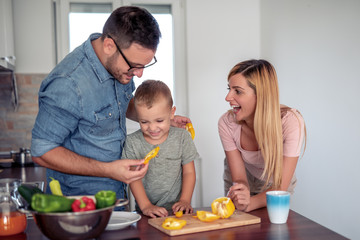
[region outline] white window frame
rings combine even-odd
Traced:
[[[57,62],[60,62],[69,52],[69,29],[68,18],[70,10],[70,3],[111,3],[113,7],[113,10],[121,6],[143,4],[147,5],[156,4],[162,4],[171,5],[173,20],[174,37],[173,35],[174,43],[174,97],[173,95],[176,104],[177,110],[176,114],[186,116],[188,116],[188,108],[187,101],[188,97],[187,92],[187,80],[186,57],[185,21],[185,0],[53,0],[56,4],[56,24],[57,58]]]
[[[146,5],[157,4],[161,5],[162,4],[171,5],[172,15],[173,15],[174,43],[174,90],[173,97],[175,100],[177,111],[176,109],[176,114],[179,115],[188,116],[188,108],[187,101],[188,97],[187,90],[187,80],[186,57],[186,50],[185,27],[185,1],[181,0],[123,0],[123,5],[131,5],[142,4]]]
[[[57,52],[57,62],[60,62],[69,52],[70,47],[69,38],[69,18],[68,18],[70,11],[70,3],[109,3],[113,5],[113,10],[121,6],[121,0],[53,0],[56,4],[56,30]]]

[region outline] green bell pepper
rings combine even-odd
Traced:
[[[115,204],[116,200],[116,193],[113,191],[107,190],[109,191],[102,190],[104,191],[99,191],[99,192],[95,194],[96,204],[96,208],[98,209],[107,207],[112,206]]]
[[[67,212],[72,210],[71,206],[75,199],[73,199],[67,198],[63,196],[59,196],[50,194],[45,194],[37,193],[32,196],[31,206],[35,211],[48,213],[51,212]]]
[[[22,184],[18,187],[18,191],[20,194],[26,201],[29,205],[31,205],[31,201],[32,197],[35,193],[43,193],[43,191],[37,187],[33,185],[29,184]]]

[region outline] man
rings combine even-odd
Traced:
[[[101,190],[112,190],[116,192],[118,198],[124,198],[125,187],[123,183],[128,183],[143,178],[149,166],[130,171],[130,166],[137,166],[143,164],[143,160],[119,160],[126,136],[126,117],[137,121],[132,99],[135,86],[133,80],[133,76],[141,77],[145,68],[156,63],[155,55],[161,34],[157,23],[151,14],[144,9],[136,7],[121,7],[114,11],[104,25],[103,34],[92,34],[89,39],[63,59],[44,80],[41,85],[39,93],[39,112],[32,133],[32,143],[31,150],[34,162],[47,168],[47,183],[52,177],[60,181],[61,187],[64,195],[92,195]],[[178,116],[172,124],[181,127],[191,120],[187,118]]]

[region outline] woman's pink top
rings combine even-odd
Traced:
[[[246,169],[256,178],[260,179],[264,169],[264,160],[261,154],[260,150],[256,151],[252,151],[244,150],[241,146],[240,140],[241,132],[241,124],[237,123],[232,112],[228,111],[220,117],[218,124],[218,128],[223,147],[225,151],[239,150],[244,161]],[[282,119],[283,135],[283,145],[284,157],[299,157],[304,137],[304,121],[301,115],[294,109],[290,109]]]

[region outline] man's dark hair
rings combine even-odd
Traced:
[[[116,9],[112,13],[106,22],[103,28],[102,38],[104,39],[109,35],[115,40],[119,47],[125,49],[129,47],[132,43],[136,43],[144,47],[152,50],[156,50],[161,36],[159,26],[156,20],[146,9],[133,6],[125,6]]]

